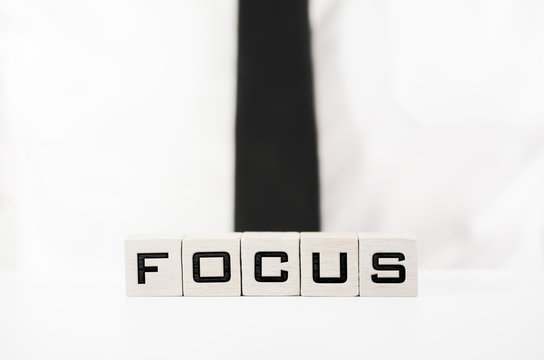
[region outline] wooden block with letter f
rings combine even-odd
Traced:
[[[356,233],[334,233],[302,232],[301,237],[300,249],[301,275],[301,296],[357,296],[359,292],[358,238]]]
[[[125,242],[125,258],[126,292],[127,296],[182,296],[181,244],[183,236],[179,235],[139,235],[129,237]]]

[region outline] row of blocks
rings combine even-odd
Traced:
[[[415,238],[403,235],[363,233],[283,232],[246,232],[242,233],[204,234],[181,236],[133,236],[125,241],[126,291],[127,296],[333,296],[417,296],[418,290],[417,248]]]

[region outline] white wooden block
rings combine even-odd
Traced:
[[[136,235],[128,238],[125,242],[125,261],[126,283],[126,292],[127,296],[182,296],[182,278],[181,253],[182,235]]]
[[[409,235],[404,235],[369,233],[359,233],[360,263],[360,286],[361,296],[371,297],[372,296],[418,296],[418,291],[417,244],[416,239]]]
[[[226,233],[222,234],[209,234],[189,235],[184,238],[182,250],[183,276],[183,287],[185,296],[241,296],[241,290],[240,243],[241,233]]]
[[[356,233],[307,233],[303,232],[300,237],[301,285],[301,296],[356,296],[359,294],[358,269],[358,239]]]
[[[299,233],[295,232],[245,232],[242,236],[241,244],[242,258],[242,294],[246,295],[277,296],[300,295],[299,244]]]

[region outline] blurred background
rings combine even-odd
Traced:
[[[237,1],[0,0],[0,270],[49,273],[123,271],[123,241],[130,233],[172,233],[233,231],[234,131],[236,84]],[[419,237],[420,268],[543,268],[544,252],[544,3],[538,0],[366,1],[310,0],[310,14],[321,190],[321,222],[323,231],[378,231],[414,233]]]

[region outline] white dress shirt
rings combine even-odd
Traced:
[[[0,7],[0,267],[28,271],[107,271],[123,269],[122,242],[130,232],[213,232],[233,230],[234,129],[236,74],[237,1],[132,1],[112,0],[72,1],[4,0]],[[322,231],[368,231],[411,232],[419,237],[420,267],[542,267],[544,249],[544,6],[534,1],[359,1],[311,0],[315,93],[319,137]]]

